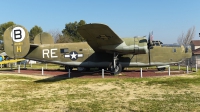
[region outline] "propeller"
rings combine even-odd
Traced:
[[[153,41],[152,43],[153,39],[153,31],[150,33],[149,34],[148,41],[147,46],[148,44],[148,49],[152,49],[153,47]]]
[[[148,49],[149,61],[149,65],[151,65],[150,51],[151,48],[152,50],[153,46],[153,41],[152,43],[153,39],[153,31],[150,33],[149,34],[148,41],[147,46],[148,44]]]

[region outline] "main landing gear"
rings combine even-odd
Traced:
[[[158,71],[165,71],[166,68],[164,67],[162,68],[157,68]]]
[[[114,75],[118,74],[122,71],[122,67],[120,63],[118,61],[118,57],[117,59],[118,56],[119,55],[114,52],[113,57],[113,61],[109,68],[110,68],[110,71],[112,75]]]

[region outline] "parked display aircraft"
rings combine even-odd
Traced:
[[[102,68],[109,69],[112,74],[117,74],[121,72],[124,67],[133,67],[140,66],[142,67],[157,66],[159,70],[164,69],[167,65],[181,62],[183,60],[191,57],[191,50],[182,46],[176,45],[165,45],[158,41],[152,41],[151,34],[147,40],[146,37],[120,38],[114,33],[107,25],[94,23],[96,24],[88,24],[78,27],[78,31],[81,36],[86,40],[86,42],[70,43],[60,43],[54,44],[52,36],[49,34],[44,32],[37,35],[34,40],[33,45],[29,41],[29,35],[27,30],[23,26],[17,25],[9,27],[4,33],[4,47],[5,51],[10,58],[23,58],[40,61],[64,65],[66,69],[71,69],[76,67],[79,71],[83,71],[92,68]]]

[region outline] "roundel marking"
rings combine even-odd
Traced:
[[[11,34],[11,38],[12,38],[14,42],[20,42],[24,40],[25,36],[25,30],[21,27],[16,27],[12,29]]]
[[[68,54],[70,55],[70,59],[74,61],[78,59],[78,53],[76,51],[72,51]]]

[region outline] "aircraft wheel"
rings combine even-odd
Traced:
[[[111,74],[114,75],[118,74],[122,71],[122,67],[121,64],[116,64],[116,67],[114,69],[112,64],[111,69]]]
[[[165,71],[166,68],[164,67],[162,68],[157,68],[158,71]]]
[[[74,67],[65,66],[65,71],[68,71],[70,69],[71,72],[73,68]]]

